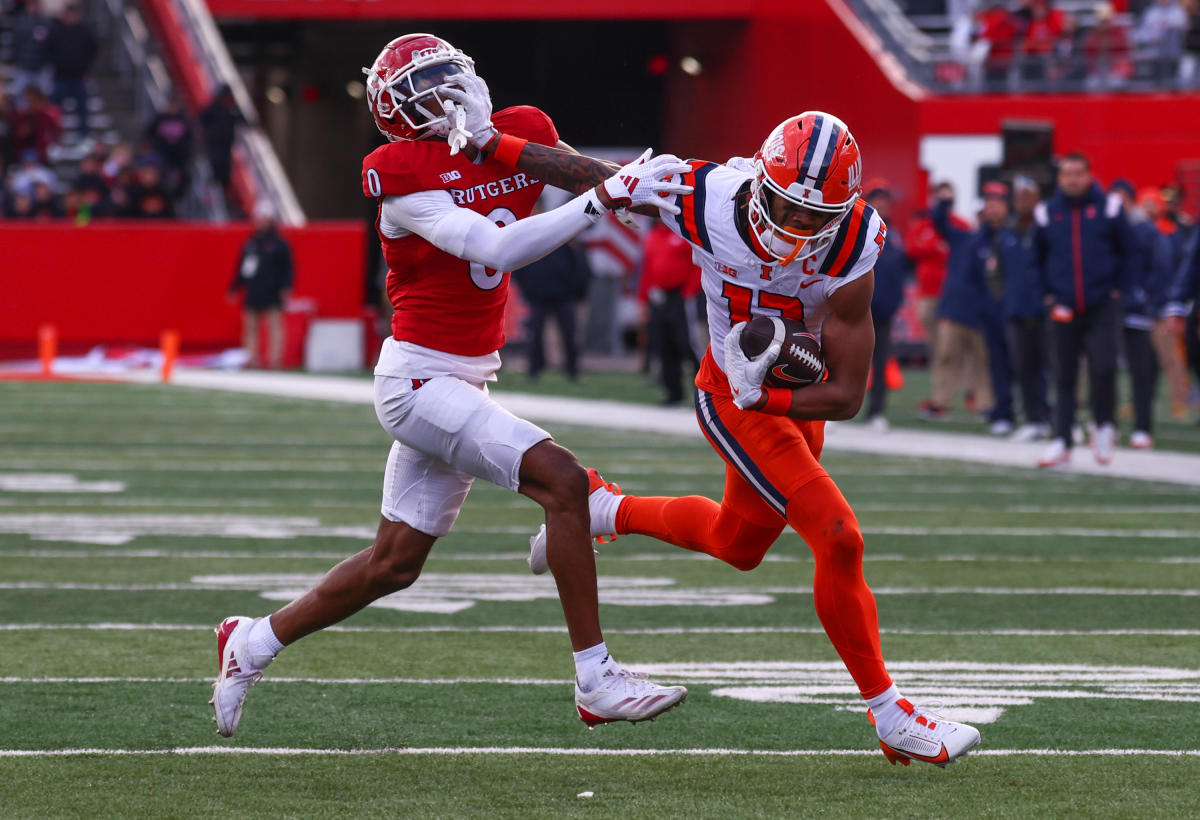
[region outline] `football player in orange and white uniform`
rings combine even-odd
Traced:
[[[702,431],[726,463],[724,495],[720,503],[703,497],[638,497],[620,494],[614,485],[594,489],[591,500],[593,531],[642,534],[713,556],[744,571],[756,567],[786,525],[794,528],[810,547],[815,558],[814,599],[818,617],[868,705],[883,751],[894,764],[920,760],[944,767],[980,743],[978,730],[946,719],[902,697],[886,669],[881,650],[875,601],[862,573],[863,536],[850,505],[819,462],[826,420],[852,418],[863,400],[875,337],[870,313],[874,263],[886,239],[886,225],[860,197],[861,161],[858,145],[844,122],[824,112],[807,112],[779,123],[753,159],[735,158],[723,164],[693,160],[680,180],[694,189],[675,198],[680,214],[663,216],[664,223],[692,245],[707,297],[710,344],[696,379],[695,407]],[[778,355],[782,333],[758,358],[746,358],[738,340],[752,316],[787,317],[802,321],[822,342],[828,378],[796,391],[763,387],[764,374]],[[541,150],[519,156],[513,165],[562,184]],[[531,569],[544,572],[544,532],[531,539]],[[572,178],[582,180],[592,178],[577,167]]]
[[[594,480],[546,431],[507,412],[488,397],[487,385],[499,368],[510,271],[537,260],[588,227],[610,209],[648,204],[672,213],[679,209],[663,196],[691,191],[671,178],[689,167],[673,156],[641,157],[596,185],[569,186],[580,195],[556,210],[529,217],[544,183],[499,161],[526,143],[564,147],[549,117],[533,107],[515,107],[494,115],[508,141],[491,157],[466,144],[469,137],[492,130],[490,98],[469,57],[440,38],[418,33],[389,42],[366,73],[369,108],[378,128],[390,141],[363,160],[363,194],[378,201],[377,229],[389,267],[386,290],[395,309],[391,336],[384,343],[375,372],[375,408],[381,423],[394,439],[385,472],[380,522],[375,543],[332,569],[310,592],[266,618],[229,617],[217,629],[220,668],[211,702],[220,735],[236,732],[247,690],[284,645],[345,618],[375,600],[413,584],[437,538],[449,532],[476,476],[530,497],[545,508],[550,560],[576,657],[576,708],[586,724],[650,719],[683,701],[686,688],[660,686],[623,668],[609,656],[599,625],[594,555],[590,545],[588,496]],[[471,116],[454,102],[465,100],[471,90]]]

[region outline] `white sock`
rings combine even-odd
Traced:
[[[576,676],[578,684],[583,691],[589,691],[594,688],[599,671],[609,659],[609,655],[605,642],[598,644],[581,651],[573,653],[576,669]]]
[[[594,536],[611,534],[616,533],[616,522],[617,512],[623,497],[613,493],[605,488],[600,488],[591,493],[588,498],[591,525],[590,534]]]
[[[901,725],[909,717],[909,712],[905,711],[897,702],[902,698],[897,688],[894,684],[878,696],[865,699],[874,718],[878,736],[882,738],[889,734]]]
[[[259,669],[264,669],[284,647],[275,634],[271,625],[270,617],[264,617],[255,621],[247,637],[247,650],[249,662]]]

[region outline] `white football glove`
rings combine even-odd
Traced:
[[[453,85],[446,85],[440,89],[440,95],[448,99],[444,106],[451,125],[447,137],[453,155],[470,143],[480,149],[494,138],[496,131],[491,122],[492,104],[488,87],[482,78],[472,74],[459,74],[453,78]]]
[[[614,175],[600,184],[618,208],[630,208],[642,205],[651,205],[668,214],[676,215],[681,212],[666,195],[692,193],[693,187],[667,181],[671,176],[678,176],[691,171],[691,167],[674,155],[664,154],[651,157],[651,149],[647,149],[638,159],[624,166]]]
[[[745,410],[757,404],[762,397],[762,386],[768,370],[779,354],[782,347],[781,333],[777,332],[775,340],[761,353],[756,357],[750,358],[743,351],[740,342],[742,333],[746,326],[747,322],[740,322],[731,328],[724,341],[725,358],[724,363],[725,372],[732,391],[734,404],[740,409]]]

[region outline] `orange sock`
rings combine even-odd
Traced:
[[[789,524],[803,537],[814,555],[814,606],[826,633],[864,697],[874,697],[893,685],[882,656],[875,599],[865,580],[862,569],[863,539],[854,513],[831,478],[824,476],[806,485],[802,492],[793,497],[787,508]]]
[[[621,503],[617,515],[617,532],[647,535],[683,548],[707,554],[744,571],[756,568],[782,529],[783,522],[770,526],[756,525],[713,500],[700,496],[674,497],[643,497],[627,496]]]

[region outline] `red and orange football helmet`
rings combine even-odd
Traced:
[[[368,106],[378,129],[390,141],[422,139],[438,132],[440,125],[448,131],[447,118],[442,112],[444,102],[438,91],[456,74],[474,74],[474,64],[472,59],[443,39],[427,34],[408,34],[387,43],[370,68],[364,68]],[[437,105],[430,108],[429,101],[436,101]]]
[[[853,207],[861,192],[861,158],[857,144],[844,122],[828,113],[809,111],[785,120],[772,131],[754,158],[755,171],[749,204],[749,221],[764,250],[783,264],[810,257],[818,253],[832,242],[844,218]],[[818,230],[806,231],[781,226],[779,217],[787,205],[805,208],[832,216]]]

